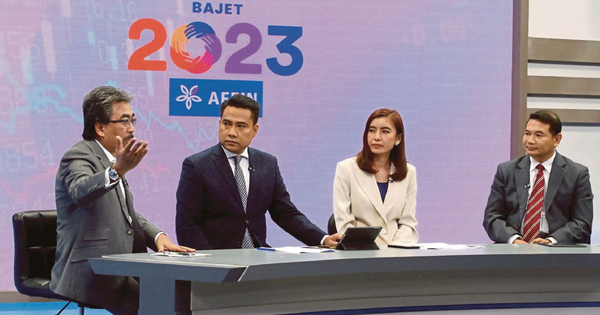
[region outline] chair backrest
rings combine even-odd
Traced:
[[[328,231],[328,234],[331,235],[337,233],[336,223],[335,222],[335,218],[333,214],[329,218],[327,227]]]
[[[14,259],[14,280],[16,288],[20,293],[31,296],[35,296],[58,299],[63,299],[51,291],[49,287],[51,276],[51,271],[55,263],[57,215],[56,210],[44,210],[40,211],[24,211],[13,215],[14,247],[15,252]]]

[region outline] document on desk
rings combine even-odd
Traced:
[[[387,246],[393,248],[416,249],[429,249],[433,250],[440,249],[480,249],[484,246],[476,245],[450,244],[444,243],[423,243],[405,244],[401,244],[391,244]]]
[[[316,253],[335,252],[335,250],[326,248],[308,247],[299,247],[288,246],[284,247],[279,247],[275,248],[267,247],[261,247],[257,248],[257,250],[268,251],[278,252],[291,253],[297,254],[304,253]]]
[[[210,254],[194,252],[180,252],[165,251],[161,252],[156,252],[151,255],[159,256],[178,257],[186,258],[203,257],[209,257],[212,255]]]

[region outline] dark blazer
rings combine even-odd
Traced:
[[[144,251],[146,246],[156,249],[154,237],[161,231],[133,210],[133,198],[125,178],[123,178],[126,195],[124,200],[118,185],[105,189],[105,171],[111,164],[99,144],[93,141],[79,141],[62,156],[56,179],[55,193],[57,210],[57,238],[56,263],[52,270],[51,289],[58,294],[85,303],[107,307],[119,302],[126,289],[136,290],[137,283],[132,277],[100,276],[95,275],[86,259],[113,254],[120,254]],[[127,218],[132,212],[132,224]],[[136,242],[134,247],[134,234]]]
[[[217,145],[184,159],[177,195],[176,233],[179,244],[199,249],[226,249],[241,248],[242,240],[247,226],[259,246],[267,246],[265,214],[268,210],[274,222],[303,243],[310,245],[318,245],[326,233],[310,222],[306,216],[301,213],[291,201],[281,176],[276,158],[270,154],[248,147],[249,165],[251,166],[246,214],[244,211],[241,199],[232,170],[221,144]]]
[[[588,168],[561,155],[557,152],[551,171],[545,198],[546,214],[549,230],[549,235],[559,242],[572,243],[590,243],[593,214],[592,194]],[[528,186],[530,182],[530,157],[526,155],[501,164],[498,167],[487,203],[483,225],[490,238],[494,241],[505,243],[512,235],[517,234],[521,235],[521,226],[526,210],[528,200]]]

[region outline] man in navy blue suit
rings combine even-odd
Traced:
[[[340,238],[340,234],[328,235],[315,225],[292,203],[279,170],[277,160],[274,156],[256,149],[248,147],[259,130],[258,120],[260,105],[251,98],[238,94],[221,104],[221,118],[219,122],[219,144],[186,158],[183,163],[177,194],[176,234],[179,244],[199,249],[229,249],[267,246],[265,214],[268,210],[274,222],[297,239],[308,245],[336,245]]]

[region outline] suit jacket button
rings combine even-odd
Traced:
[[[130,230],[128,230],[127,233],[128,235],[132,235],[132,231]]]
[[[249,220],[245,220],[245,223],[248,224],[249,224]]]

